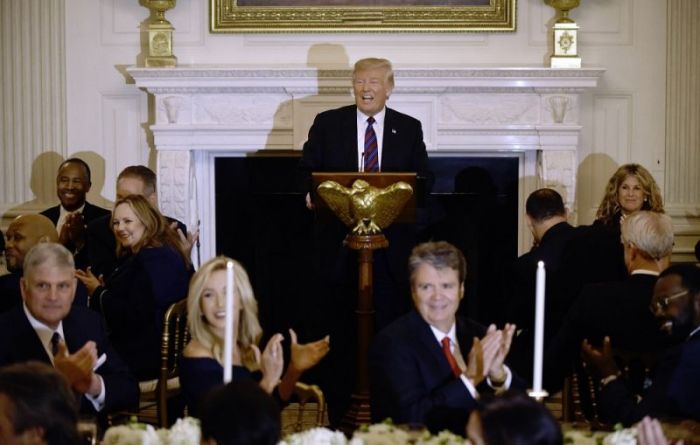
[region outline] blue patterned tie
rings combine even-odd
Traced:
[[[364,148],[364,172],[379,172],[377,137],[372,125],[376,121],[372,116],[367,119],[367,128],[365,133]]]

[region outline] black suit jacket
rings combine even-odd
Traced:
[[[665,418],[679,418],[700,421],[700,332],[697,332],[683,344],[668,351],[658,363],[654,370],[651,384],[640,400],[627,387],[623,379],[618,379],[610,383],[603,388],[599,396],[601,413],[604,419],[610,423],[621,422],[627,426],[631,425],[646,416]]]
[[[86,201],[82,212],[85,223],[87,224],[97,218],[110,214],[109,210],[93,205]],[[42,215],[46,216],[56,225],[60,216],[60,204],[49,208],[41,212]]]
[[[101,413],[108,413],[137,406],[139,395],[138,383],[107,339],[104,327],[99,316],[85,308],[73,307],[70,312],[63,321],[63,327],[66,345],[70,353],[77,351],[88,341],[95,341],[99,355],[106,353],[106,362],[95,371],[103,378],[106,392],[105,406]],[[22,306],[19,306],[0,316],[0,366],[36,360],[51,364],[51,361],[25,314]],[[82,396],[80,411],[86,414],[95,414],[94,407],[86,398]]]
[[[116,248],[116,240],[112,231],[111,218],[111,213],[98,218],[88,224],[86,237],[87,241],[87,262],[91,267],[92,272],[97,276],[103,275],[106,278],[113,272],[117,265]],[[180,221],[169,217],[165,217],[168,223],[177,222],[177,228],[187,235],[187,227]]]
[[[395,321],[376,336],[370,349],[369,358],[371,393],[372,421],[376,422],[391,417],[395,423],[424,423],[433,433],[446,428],[458,434],[463,434],[470,411],[476,407],[478,402],[473,398],[460,378],[455,377],[446,358],[429,325],[417,311],[413,310]],[[467,359],[474,337],[483,337],[486,328],[468,319],[456,318],[456,334],[462,356]],[[510,388],[524,388],[524,384],[515,375]],[[478,388],[479,393],[493,391],[483,382]]]
[[[547,349],[545,361],[547,371],[554,380],[552,384],[562,381],[572,360],[578,356],[582,340],[586,338],[594,344],[600,345],[604,336],[610,336],[613,348],[637,352],[651,352],[659,350],[664,344],[665,339],[659,330],[658,323],[649,309],[652,294],[657,277],[645,274],[633,274],[623,281],[593,284],[585,286],[565,316],[560,329]]]
[[[564,276],[562,268],[571,240],[577,237],[581,232],[566,222],[562,222],[551,227],[544,235],[539,244],[530,251],[517,259],[511,278],[508,282],[510,290],[510,304],[508,310],[509,315],[507,321],[516,323],[519,328],[531,331],[534,325],[535,288],[536,280],[537,262],[544,261],[546,270],[546,308],[547,332],[554,331],[569,305],[563,289],[569,280],[569,276]]]
[[[299,187],[305,193],[311,189],[311,172],[349,172],[358,171],[357,123],[357,107],[352,105],[319,113],[315,119],[309,132],[308,139],[303,148],[303,153],[298,168]],[[433,176],[429,169],[427,152],[423,140],[421,122],[414,118],[386,107],[381,161],[380,165],[383,172],[416,172],[419,177],[425,178],[428,191],[432,184]]]
[[[109,210],[93,205],[86,201],[82,213],[86,227],[91,222],[102,217],[109,217],[111,212]],[[85,235],[85,246],[77,252],[76,251],[74,256],[76,268],[83,269],[89,266],[89,239],[87,235]],[[44,210],[41,214],[48,217],[55,225],[57,224],[60,216],[60,204],[58,205]],[[66,245],[66,247],[71,251],[75,251],[75,246]]]
[[[297,177],[300,190],[307,193],[311,188],[311,176],[313,172],[353,172],[358,170],[357,123],[357,108],[355,104],[323,112],[317,115],[309,132],[297,170]],[[410,308],[410,301],[406,298],[408,278],[406,265],[409,254],[416,241],[416,226],[409,224],[395,224],[383,231],[390,244],[390,248],[375,252],[375,307],[377,311],[376,320],[379,326],[385,325]],[[433,175],[430,171],[420,120],[386,107],[383,132],[382,152],[380,166],[382,172],[415,172],[424,184],[423,188],[426,192],[432,187]],[[319,280],[325,282],[321,291],[321,299],[330,295],[339,295],[356,287],[355,254],[342,246],[342,241],[349,231],[339,220],[326,223],[317,224],[314,230],[315,252],[315,273]],[[338,286],[345,288],[339,291]]]

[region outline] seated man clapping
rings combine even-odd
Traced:
[[[470,411],[476,407],[480,392],[505,390],[512,387],[524,387],[524,383],[504,365],[516,326],[508,324],[500,331],[494,324],[486,328],[471,320],[456,317],[456,313],[464,294],[464,283],[466,275],[466,262],[462,253],[448,242],[430,242],[419,245],[413,249],[409,262],[412,296],[416,309],[393,322],[376,336],[369,355],[373,422],[390,417],[397,423],[423,423],[433,432],[448,429],[462,435]]]
[[[24,260],[24,275],[20,280],[23,303],[0,316],[0,366],[10,364],[36,360],[51,364],[64,375],[74,391],[81,396],[81,412],[85,414],[106,413],[134,406],[138,401],[138,386],[134,377],[108,342],[101,317],[89,309],[72,305],[77,284],[72,253],[58,243],[39,243],[28,252]]]

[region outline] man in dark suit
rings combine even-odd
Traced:
[[[612,355],[611,346],[615,339],[606,338],[601,349],[597,349],[585,341],[582,350],[585,359],[601,378],[599,405],[603,418],[610,423],[621,422],[628,426],[647,416],[700,420],[700,343],[700,268],[693,265],[674,265],[663,271],[655,285],[650,305],[664,332],[677,344],[666,350],[651,373],[651,383],[640,398],[631,392],[620,374]]]
[[[19,305],[22,301],[20,286],[20,281],[23,275],[23,268],[24,258],[31,248],[41,242],[58,242],[58,234],[52,222],[43,215],[35,214],[19,215],[12,221],[7,232],[7,246],[5,252],[6,264],[9,274],[0,276],[0,314]]]
[[[317,115],[310,129],[297,170],[300,191],[306,194],[306,204],[309,209],[315,208],[310,192],[312,172],[415,172],[430,187],[432,179],[420,121],[385,106],[394,87],[394,77],[391,64],[387,59],[368,58],[360,60],[355,64],[352,77],[355,104],[323,112]],[[313,229],[313,242],[312,289],[304,303],[304,312],[311,315],[303,332],[311,338],[330,334],[334,346],[318,372],[325,370],[331,381],[322,385],[328,399],[330,421],[333,426],[339,421],[353,386],[353,361],[356,338],[354,316],[357,298],[357,261],[355,252],[343,246],[343,240],[348,233],[348,228],[338,221],[317,221]],[[374,252],[373,267],[373,295],[376,327],[381,328],[409,310],[406,261],[416,239],[416,225],[395,224],[383,231],[389,242],[389,247]]]
[[[546,276],[545,339],[553,336],[558,330],[560,321],[568,308],[566,287],[569,280],[562,270],[570,241],[576,237],[579,231],[568,223],[566,211],[562,198],[554,189],[542,188],[531,193],[526,201],[526,222],[534,238],[534,247],[527,253],[518,258],[509,274],[509,279],[504,280],[504,289],[510,302],[505,320],[517,324],[519,331],[513,345],[510,361],[521,376],[529,376],[532,371],[532,346],[534,321],[536,272],[538,262],[543,261],[546,268]]]
[[[87,267],[87,255],[85,229],[87,224],[95,219],[110,214],[108,210],[91,204],[86,201],[86,195],[91,189],[91,172],[87,163],[80,158],[70,158],[63,162],[59,167],[56,180],[57,195],[60,201],[59,205],[47,209],[40,213],[49,218],[56,227],[60,242],[75,254],[76,263],[79,268]]]
[[[88,250],[89,264],[94,275],[108,277],[115,268],[117,263],[116,252],[116,241],[112,230],[111,213],[92,222],[87,226]],[[158,209],[156,186],[157,180],[155,172],[147,167],[141,165],[127,166],[117,177],[116,192],[117,200],[133,194],[145,196],[154,207]],[[186,251],[190,252],[198,237],[198,231],[191,233],[187,232],[187,228],[182,222],[166,216],[166,218],[175,228]]]
[[[21,281],[23,304],[0,316],[0,366],[9,364],[36,360],[51,364],[64,375],[75,392],[81,395],[81,412],[89,414],[110,412],[135,406],[138,402],[138,383],[109,343],[100,317],[86,308],[72,306],[77,282],[72,254],[58,243],[40,243],[29,251],[25,259],[25,274]]]
[[[485,328],[470,320],[456,317],[457,308],[464,295],[464,282],[466,275],[466,262],[462,253],[445,241],[420,244],[413,249],[409,262],[411,289],[415,310],[401,317],[380,332],[374,340],[369,354],[372,418],[375,422],[390,417],[397,423],[424,423],[431,431],[436,432],[446,428],[458,434],[463,434],[470,411],[476,407],[479,394],[485,391],[498,391],[525,386],[504,364],[515,329],[514,325],[506,324],[503,330],[499,330],[493,325]]]
[[[545,374],[545,380],[553,391],[560,387],[573,359],[578,356],[578,348],[585,337],[598,346],[606,335],[612,338],[617,348],[637,352],[658,350],[664,344],[655,319],[648,308],[659,272],[667,266],[672,252],[674,233],[670,217],[664,214],[646,211],[640,211],[626,218],[621,227],[625,263],[630,274],[625,281],[592,284],[585,286],[565,316],[560,329],[553,339],[545,354],[545,367],[550,375]]]

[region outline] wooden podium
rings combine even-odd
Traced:
[[[357,344],[355,384],[350,407],[342,419],[340,428],[349,438],[359,425],[371,423],[371,416],[368,363],[368,352],[374,329],[373,288],[373,250],[387,248],[389,243],[384,234],[360,235],[349,233],[343,242],[347,247],[358,251],[358,303],[356,311],[357,317]],[[340,172],[338,173],[312,173],[312,190],[316,191],[319,185],[326,181],[333,181],[345,187],[351,188],[355,180],[362,179],[372,186],[382,189],[401,181],[410,185],[415,191],[394,222],[415,223],[415,199],[416,173],[374,173]],[[314,200],[320,218],[336,218],[323,200],[315,196]]]

